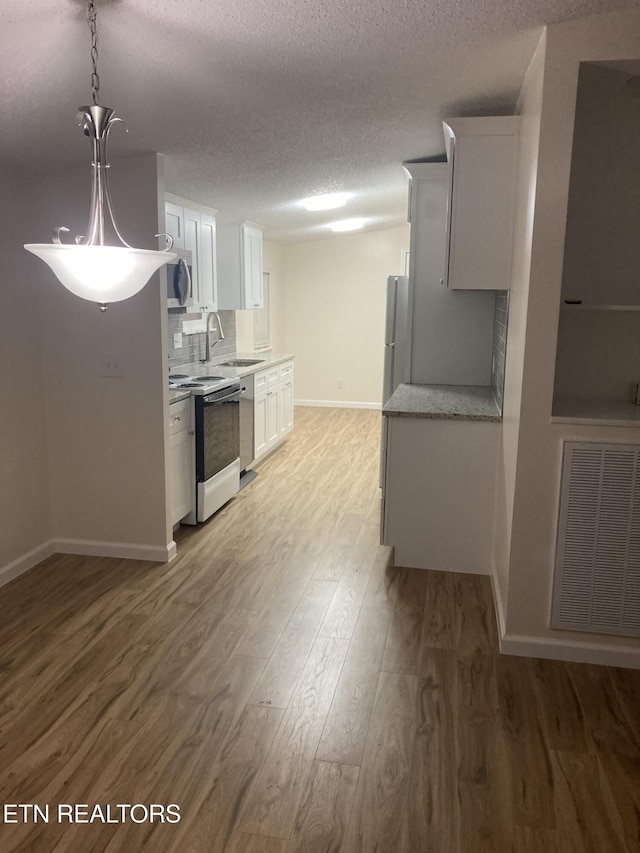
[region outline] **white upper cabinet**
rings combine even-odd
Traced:
[[[249,222],[222,225],[218,226],[217,245],[218,278],[219,290],[219,308],[224,309],[251,309],[263,307],[262,232],[259,227]]]
[[[214,311],[218,310],[217,285],[217,258],[216,225],[215,216],[201,211],[200,218],[200,244],[199,248],[200,254],[200,282],[199,297],[202,311]]]
[[[170,202],[165,202],[165,230],[173,239],[173,247],[180,249],[184,249],[184,207]]]
[[[463,118],[448,119],[443,123],[446,149],[450,170],[450,189],[447,228],[447,247],[444,282],[449,288],[475,290],[504,290],[510,288],[516,191],[519,119],[516,115],[507,117]]]
[[[192,251],[193,306],[191,310],[205,312],[218,310],[217,296],[216,229],[215,210],[187,201],[176,196],[166,196],[165,211],[166,230],[174,239],[174,244],[176,248]]]

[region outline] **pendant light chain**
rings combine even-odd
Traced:
[[[91,36],[91,51],[92,69],[91,81],[93,100],[93,105],[99,105],[99,89],[100,83],[97,69],[98,55],[98,38],[96,22],[96,12],[95,5],[93,0],[89,0],[87,10],[87,18]]]

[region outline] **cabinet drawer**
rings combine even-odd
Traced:
[[[169,433],[172,435],[184,429],[191,428],[192,424],[192,416],[191,399],[187,399],[169,405]]]
[[[257,394],[261,391],[265,390],[268,386],[269,382],[269,370],[262,370],[254,373],[254,393]]]
[[[267,375],[267,384],[269,388],[275,385],[280,381],[280,365],[274,365],[266,370],[265,372]]]
[[[294,370],[294,363],[291,361],[285,362],[280,365],[280,379],[284,380],[292,378]]]

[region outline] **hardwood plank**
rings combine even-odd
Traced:
[[[268,602],[238,649],[238,653],[249,656],[270,657],[287,626],[307,587],[318,561],[316,556],[300,554],[296,556],[286,570]]]
[[[427,577],[424,571],[416,569],[401,569],[398,575],[395,587],[395,598],[382,667],[386,671],[409,674],[417,674],[419,666],[427,584]]]
[[[400,848],[403,818],[410,781],[411,755],[415,739],[416,721],[417,677],[381,672],[377,695],[363,758],[347,839],[344,848],[345,853],[377,851],[396,851]]]
[[[376,693],[381,663],[385,648],[389,619],[386,610],[363,607],[351,642],[316,754],[318,760],[345,764],[360,765]]]
[[[290,849],[291,853],[330,853],[341,849],[347,828],[358,779],[359,768],[353,766],[314,761],[308,778],[300,807],[295,823]]]
[[[348,565],[338,585],[319,632],[323,636],[332,636],[345,639],[351,639],[358,619],[360,608],[364,599],[367,587],[377,554],[380,547],[365,526],[349,561]]]
[[[516,826],[514,832],[514,848],[517,853],[585,853],[582,842],[574,836],[559,830],[538,829],[530,826]]]
[[[574,845],[585,853],[600,853],[605,850],[609,853],[627,853],[638,848],[638,837],[637,833],[632,847],[627,846],[624,839],[624,829],[619,815],[608,813],[602,808],[601,791],[601,772],[597,757],[593,755],[578,755],[557,750],[552,752],[551,758],[556,788],[557,809],[563,814],[563,829],[571,831]]]
[[[455,713],[457,782],[460,822],[460,850],[473,849],[483,853],[508,853],[512,850],[511,837],[514,822],[510,794],[509,761],[500,718],[494,655],[483,652],[482,645],[486,637],[481,619],[475,626],[480,630],[477,636],[460,642],[464,652],[457,651],[457,684]],[[467,651],[477,645],[475,652]]]
[[[544,734],[532,677],[533,666],[523,666],[520,659],[505,655],[496,659],[496,673],[501,713],[501,721],[505,739],[508,764],[510,802],[514,823],[521,825],[529,825],[537,828],[555,829],[557,825],[554,797],[554,784],[550,757]],[[531,784],[532,768],[535,768],[535,784]]]
[[[440,853],[444,851],[460,851],[460,820],[456,760],[456,731],[454,710],[457,704],[457,659],[454,650],[431,648],[423,655],[419,675],[417,705],[417,731],[412,753],[408,801],[403,823],[401,853]]]
[[[278,839],[244,833],[238,833],[234,838],[231,845],[228,849],[228,853],[289,853],[289,849],[288,842]]]
[[[243,712],[246,700],[262,669],[263,663],[259,658],[232,658],[211,689],[209,698],[191,697],[183,693],[160,694],[155,697],[152,709],[148,708],[139,729],[128,742],[122,743],[112,756],[106,756],[94,789],[95,799],[98,803],[118,796],[118,802],[145,802],[140,797],[147,791],[153,791],[153,802],[179,804],[186,823],[191,826],[195,838],[203,827],[194,818],[216,775],[218,758]],[[128,822],[118,828],[109,841],[114,850],[147,848],[152,849],[167,849],[179,840],[182,822],[172,825],[157,823],[141,826]]]
[[[261,704],[285,708],[289,703],[314,641],[328,605],[332,598],[336,587],[335,583],[324,581],[311,581],[298,606],[295,610],[263,673],[249,701],[254,704]]]
[[[248,705],[225,741],[217,757],[206,774],[206,784],[202,785],[198,776],[186,809],[186,813],[168,853],[186,849],[194,853],[213,853],[237,848],[230,842],[236,830],[238,816],[241,812],[253,782],[270,748],[284,712],[280,709]]]
[[[626,697],[616,688],[609,669],[604,667],[575,665],[571,669],[571,679],[579,695],[585,722],[586,737],[590,752],[597,757],[606,785],[609,808],[601,807],[601,822],[611,818],[612,807],[621,816],[625,831],[625,843],[632,849],[640,840],[640,785],[638,781],[638,770],[640,766],[640,730],[637,707],[632,711],[626,704]],[[566,760],[562,763],[567,766]]]
[[[348,647],[348,641],[318,636],[268,756],[250,795],[239,827],[243,832],[286,838],[290,837],[308,776],[311,770],[314,757]]]
[[[341,518],[336,528],[332,542],[326,548],[318,564],[313,578],[338,582],[345,570],[362,528],[364,518],[354,513],[345,513]]]
[[[460,574],[455,574],[454,579],[454,587],[459,620],[458,648],[461,655],[473,655],[479,650],[490,655],[498,652],[498,636],[490,580],[487,576]]]
[[[551,749],[583,753],[588,751],[587,737],[580,699],[576,688],[570,676],[571,666],[561,661],[556,661],[537,659],[521,664],[522,670],[531,672],[531,679],[536,701],[536,711],[540,719],[540,724],[547,747]]]
[[[423,646],[435,648],[454,649],[458,647],[460,626],[459,621],[460,610],[457,604],[455,588],[455,574],[437,571],[425,571],[427,579],[426,601],[425,605],[423,631]]]

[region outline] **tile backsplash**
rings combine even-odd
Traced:
[[[501,410],[503,406],[503,397],[506,351],[509,298],[509,291],[496,291],[492,353],[492,368],[491,383],[496,399]]]
[[[171,310],[168,314],[168,341],[169,369],[174,370],[180,366],[199,361],[205,357],[205,332],[190,335],[184,334],[182,338],[183,344],[181,348],[174,348],[174,333],[182,331],[182,325],[184,320],[199,320],[201,315]],[[213,362],[219,361],[222,356],[227,358],[236,354],[236,328],[235,311],[218,311],[220,318],[225,338],[213,347],[211,353]],[[211,334],[212,343],[216,339],[217,329],[217,323],[213,322]]]

